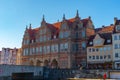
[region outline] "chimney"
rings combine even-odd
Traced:
[[[102,29],[103,28],[106,26],[102,25]]]
[[[116,18],[118,17],[114,17],[114,25],[118,19]]]
[[[110,24],[110,26],[113,26],[113,24]]]

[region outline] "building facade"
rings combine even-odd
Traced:
[[[88,68],[93,69],[112,69],[113,67],[113,57],[112,42],[112,33],[97,33],[97,34],[90,37],[88,41],[87,48],[87,62]]]
[[[95,33],[94,28],[94,26],[92,22],[91,17],[89,17],[85,19],[82,19],[79,17],[78,10],[74,18],[68,19],[65,18],[65,15],[63,15],[63,19],[61,22],[57,22],[52,24],[46,22],[44,16],[43,17],[40,27],[34,29],[33,30],[31,25],[25,30],[22,43],[22,65],[26,65],[43,66],[53,67],[66,68],[75,68],[81,66],[85,66],[87,61],[86,59],[87,55],[86,46],[87,40],[89,36],[94,34]]]
[[[16,63],[16,65],[21,65],[21,60],[22,62],[21,58],[22,60],[22,49],[20,47],[17,52]]]
[[[119,21],[116,17],[115,19],[115,24],[114,22],[115,26],[114,31],[112,35],[113,47],[113,54],[114,68],[116,69],[120,69],[120,19]]]
[[[17,49],[15,47],[14,49],[8,48],[2,48],[1,54],[1,58],[0,63],[3,64],[16,65],[16,61]]]

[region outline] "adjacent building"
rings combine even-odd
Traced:
[[[113,57],[112,42],[112,33],[98,33],[96,34],[92,36],[91,35],[88,41],[87,48],[87,64],[88,68],[92,69],[96,69],[94,68],[99,69],[111,69],[113,67],[112,62],[113,64],[112,60],[113,62]]]
[[[15,47],[14,49],[8,48],[2,48],[1,55],[0,60],[1,58],[0,63],[3,64],[16,65],[16,61],[17,49]]]
[[[109,26],[102,26],[102,28],[99,28],[95,29],[95,33],[97,34],[94,35],[89,37],[87,47],[87,63],[89,68],[105,68],[103,69],[107,68],[105,69],[111,68],[116,69],[120,69],[120,20],[118,20],[115,16],[114,20],[114,24],[112,24]]]
[[[21,60],[22,62],[21,58],[22,60],[22,49],[20,47],[17,52],[16,59],[16,65],[21,65]]]
[[[114,20],[115,21],[114,24],[115,24],[114,31],[112,35],[113,45],[113,54],[114,68],[116,69],[120,69],[120,19],[119,21],[116,17]]]
[[[85,18],[86,19],[81,19],[81,16],[80,18],[77,10],[76,16],[74,18],[68,19],[65,18],[65,15],[63,15],[63,18],[61,22],[58,22],[51,24],[45,21],[44,15],[41,24],[39,27],[32,29],[31,23],[29,27],[30,28],[26,27],[24,34],[22,44],[22,65],[26,65],[43,66],[53,67],[66,68],[76,68],[80,66],[86,66],[87,59],[86,61],[87,54],[86,45],[87,41],[90,36],[95,34],[93,22],[92,23],[91,17]]]
[[[1,63],[1,50],[0,52],[0,65]]]

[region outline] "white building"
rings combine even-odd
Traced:
[[[115,24],[114,22],[115,26],[114,31],[112,35],[113,47],[113,54],[114,68],[116,69],[120,69],[120,19],[119,21],[116,17],[114,20],[115,20]]]
[[[17,53],[17,49],[16,48],[12,49],[8,48],[2,48],[1,55],[1,56],[0,60],[1,58],[0,63],[3,64],[10,64],[15,65],[16,63]]]

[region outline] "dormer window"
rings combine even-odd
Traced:
[[[107,43],[110,43],[112,41],[109,39],[108,38]]]
[[[56,35],[54,35],[54,39],[56,39]]]
[[[92,45],[94,43],[92,41],[88,44]]]

